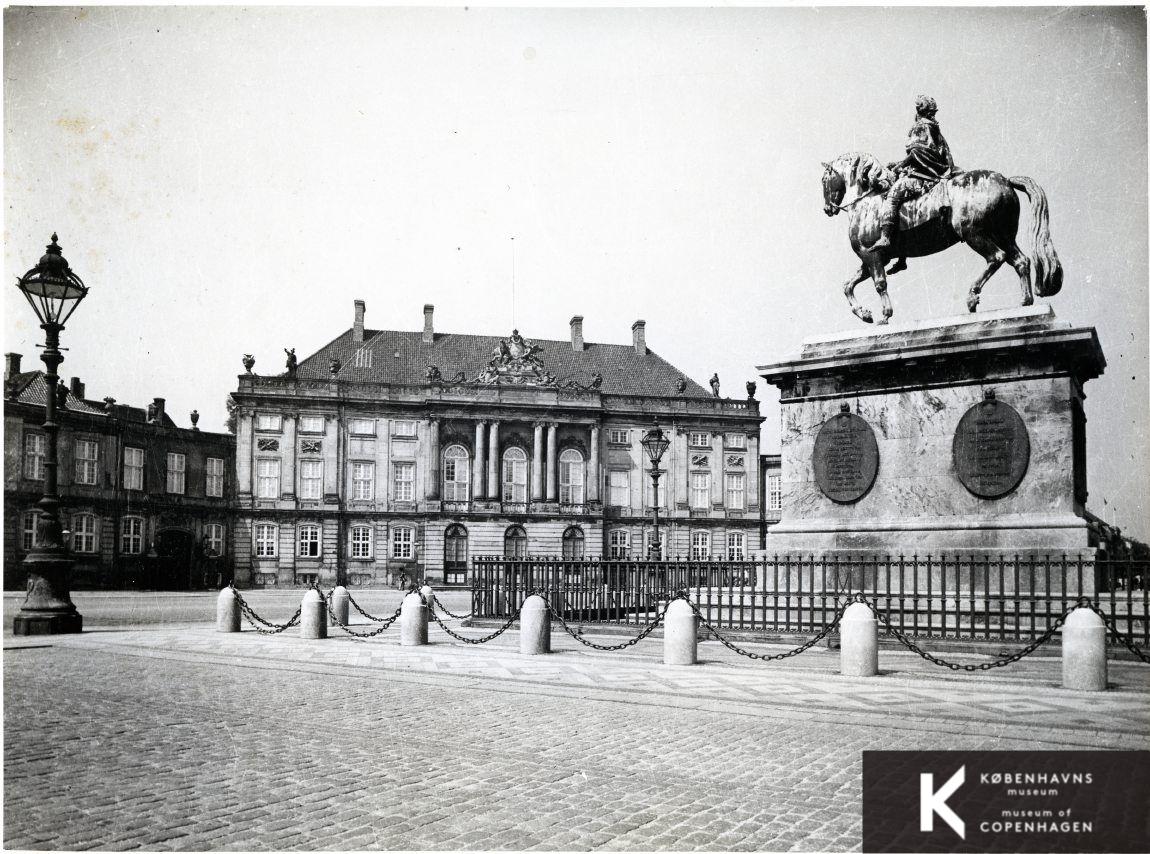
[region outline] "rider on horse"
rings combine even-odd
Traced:
[[[916,119],[909,133],[906,147],[907,155],[903,160],[887,164],[898,176],[885,196],[880,216],[881,235],[871,247],[871,251],[890,249],[899,224],[899,210],[902,204],[925,193],[941,180],[949,177],[957,171],[948,146],[934,117],[938,107],[932,98],[920,95],[916,100]],[[905,268],[905,262],[901,262],[900,270]]]

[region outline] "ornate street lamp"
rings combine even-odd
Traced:
[[[662,472],[659,466],[659,462],[669,446],[670,441],[659,427],[656,419],[653,428],[645,433],[641,443],[652,463],[651,476],[653,484],[654,526],[654,536],[648,550],[648,558],[657,561],[662,559],[662,555],[659,525],[659,502],[658,481]]]
[[[19,613],[15,616],[13,630],[15,635],[32,635],[73,633],[82,631],[82,617],[70,599],[69,582],[72,559],[64,540],[59,512],[58,479],[58,425],[56,421],[58,369],[64,358],[59,348],[60,332],[89,290],[71,270],[53,233],[51,243],[37,265],[18,280],[17,285],[35,311],[47,339],[41,358],[47,368],[45,379],[46,402],[43,428],[47,439],[44,494],[37,504],[40,511],[38,544],[25,558],[23,564],[28,576],[28,593]]]

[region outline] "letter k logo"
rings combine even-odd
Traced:
[[[961,838],[965,840],[965,822],[946,804],[947,799],[965,782],[965,766],[962,766],[937,792],[934,791],[933,774],[926,773],[920,774],[920,831],[931,833],[934,829],[934,814],[937,813]]]

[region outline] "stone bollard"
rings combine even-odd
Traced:
[[[348,625],[349,619],[349,612],[350,594],[343,585],[339,585],[333,591],[331,598],[331,615],[333,624],[337,623],[344,625]]]
[[[420,589],[420,593],[423,597],[424,601],[428,607],[432,607],[435,602],[435,593],[432,587],[425,584]]]
[[[323,596],[316,588],[311,588],[306,592],[301,604],[300,627],[300,637],[304,639],[322,639],[327,638],[327,607]]]
[[[664,665],[692,665],[697,663],[697,619],[689,603],[681,598],[671,602],[665,613],[664,622]]]
[[[1064,688],[1083,691],[1101,691],[1107,688],[1108,676],[1106,650],[1106,627],[1100,616],[1089,608],[1078,608],[1069,615],[1062,628],[1062,675]]]
[[[217,632],[239,632],[241,629],[239,600],[236,593],[232,587],[228,586],[221,590],[217,599]]]
[[[524,655],[546,654],[551,652],[551,631],[550,616],[546,600],[538,595],[532,595],[525,600],[520,613],[520,653]]]
[[[421,600],[418,593],[409,593],[402,602],[400,620],[400,641],[402,646],[409,646],[426,645],[428,641],[428,608]]]
[[[878,651],[877,620],[871,608],[862,602],[855,602],[847,608],[840,622],[840,670],[842,675],[863,677],[876,676],[878,669]]]

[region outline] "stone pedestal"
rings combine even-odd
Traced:
[[[1049,305],[955,317],[903,326],[873,327],[806,340],[796,357],[758,368],[765,380],[781,390],[783,516],[767,535],[767,554],[849,553],[934,556],[1091,555],[1085,517],[1086,483],[1084,383],[1102,373],[1106,364],[1095,331],[1058,321]]]

